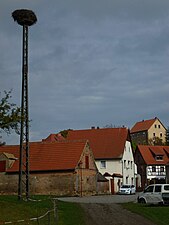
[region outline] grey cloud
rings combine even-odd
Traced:
[[[0,38],[0,45],[1,49],[0,62],[1,75],[0,90],[14,88],[14,101],[20,102],[21,66],[21,39],[22,29],[11,19],[11,12],[17,8],[30,8],[38,15],[38,23],[29,29],[29,84],[31,128],[31,140],[37,140],[45,137],[49,133],[68,128],[79,129],[87,128],[93,125],[105,126],[107,124],[123,125],[132,126],[136,121],[157,116],[165,123],[168,123],[168,86],[169,80],[168,75],[169,67],[168,61],[169,57],[168,44],[169,29],[168,24],[169,0],[151,0],[147,1],[131,0],[89,0],[84,1],[74,0],[65,1],[59,0],[42,0],[30,1],[13,0],[13,2],[8,0],[0,2],[0,8],[4,10],[0,16],[1,33]]]

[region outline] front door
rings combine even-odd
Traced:
[[[111,183],[111,194],[114,194],[115,190],[114,189],[114,179],[110,179]]]

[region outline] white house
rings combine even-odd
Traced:
[[[95,128],[84,130],[70,130],[68,133],[67,140],[80,140],[84,139],[88,140],[91,148],[93,152],[97,167],[100,173],[106,177],[109,181],[109,187],[110,193],[114,193],[118,192],[118,190],[121,184],[136,184],[135,177],[136,167],[134,163],[133,153],[131,145],[130,137],[128,128],[123,127],[121,128]]]

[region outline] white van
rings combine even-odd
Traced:
[[[154,184],[147,186],[143,192],[139,193],[139,194],[137,199],[138,203],[157,204],[169,204],[169,184]]]

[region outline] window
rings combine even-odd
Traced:
[[[100,164],[100,168],[106,168],[106,161],[101,161]]]
[[[154,132],[153,135],[154,138],[156,136]]]
[[[85,168],[88,169],[89,169],[89,156],[86,155],[85,158]]]
[[[164,172],[164,167],[162,165],[160,168],[160,172]]]
[[[155,188],[155,192],[161,192],[161,185],[156,185]]]
[[[159,161],[163,160],[163,156],[161,155],[157,155],[156,158],[157,161]]]
[[[128,177],[126,177],[126,184],[128,184]]]
[[[126,160],[124,160],[124,168],[126,168]]]
[[[157,128],[157,125],[155,123],[154,127]]]
[[[160,138],[162,138],[162,133],[160,133]]]
[[[158,128],[160,128],[160,125],[158,125]]]
[[[146,188],[144,192],[153,192],[153,190],[154,186],[150,186]]]
[[[156,167],[154,166],[152,166],[152,172],[156,172]]]
[[[135,186],[133,185],[134,183],[134,178],[132,176],[131,181],[132,186]]]
[[[132,168],[132,160],[131,162],[131,170]]]

